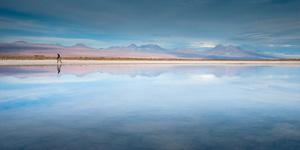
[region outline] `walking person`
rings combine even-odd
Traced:
[[[60,54],[57,54],[57,63],[60,62],[62,63],[61,59]]]

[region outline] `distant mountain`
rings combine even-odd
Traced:
[[[255,51],[244,49],[239,48],[232,46],[228,46],[218,45],[211,49],[203,51],[199,51],[194,49],[184,48],[169,49],[165,49],[157,45],[151,44],[138,46],[134,44],[127,46],[120,47],[118,46],[113,46],[108,48],[96,49],[91,48],[81,43],[75,45],[70,47],[66,47],[59,44],[49,44],[31,43],[27,43],[23,41],[20,41],[12,43],[0,43],[0,55],[28,56],[38,55],[51,56],[56,56],[57,53],[60,53],[62,57],[101,57],[114,58],[118,57],[125,58],[179,58],[192,59],[190,58],[199,59],[240,59],[244,60],[251,59],[287,59],[300,58],[300,56],[294,55],[275,55],[260,53]]]
[[[82,43],[79,43],[71,47],[74,48],[87,48],[91,49],[91,48]]]
[[[153,50],[164,50],[164,49],[157,45],[151,44],[147,44],[149,45],[143,45],[139,47],[140,49]]]
[[[137,49],[139,47],[134,44],[132,44],[127,47],[130,48]]]
[[[22,41],[17,41],[13,43],[17,44],[26,44],[28,42]]]
[[[157,45],[151,44],[138,46],[134,44],[130,44],[132,45],[121,47],[117,46],[113,46],[106,49],[101,49],[104,50],[118,51],[122,51],[125,52],[123,51],[138,52],[147,52],[160,53],[164,51],[166,49],[164,49]]]
[[[233,46],[224,47],[223,45],[218,45],[212,49],[208,50],[205,51],[206,56],[207,55],[216,56],[233,57],[248,57],[248,55],[246,54],[241,50]]]
[[[94,57],[117,58],[180,58],[176,56],[171,54],[157,52],[158,46],[151,46],[139,47],[133,44],[127,47],[119,47],[115,46],[108,48],[98,49],[94,49],[80,43],[70,47],[67,47],[56,44],[51,44],[29,43],[24,42],[6,43],[0,43],[0,55],[5,56],[3,55],[16,56],[28,56],[41,55],[55,57],[57,53],[60,53],[62,57]],[[155,48],[152,52],[152,47]]]
[[[217,46],[209,50],[203,51],[202,53],[203,57],[210,59],[279,59],[279,57],[271,55],[261,53],[249,50],[237,48],[233,46],[230,46],[226,47],[222,45],[217,45]]]

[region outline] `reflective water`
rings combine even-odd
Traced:
[[[104,65],[102,66],[46,66],[0,67],[0,149],[105,149],[109,150],[120,149],[132,150],[137,149],[253,149],[300,149],[300,67],[244,66],[209,66],[115,65]]]

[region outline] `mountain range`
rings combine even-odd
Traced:
[[[299,59],[300,57],[299,55],[281,55],[267,54],[245,49],[238,48],[233,46],[228,46],[218,45],[214,48],[203,51],[199,51],[194,49],[185,48],[167,49],[161,47],[157,45],[151,44],[138,46],[134,44],[127,46],[120,47],[118,46],[113,46],[108,48],[104,48],[98,49],[91,48],[81,43],[68,47],[57,44],[28,43],[23,41],[20,41],[12,43],[0,43],[0,55],[3,56],[7,55],[12,56],[30,56],[39,55],[50,56],[55,57],[57,53],[60,53],[62,57],[94,57],[117,58],[164,58],[168,59],[172,58],[179,59],[240,59],[244,60],[261,59]]]

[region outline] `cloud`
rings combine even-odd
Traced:
[[[172,37],[174,35],[170,34],[150,34],[153,36],[157,36],[168,37]]]
[[[274,42],[277,45],[296,45],[300,46],[299,44],[300,36],[299,17],[299,15],[297,19],[290,16],[285,18],[280,18],[270,19],[259,21],[247,23],[242,26],[243,30],[248,32],[243,32],[238,34],[231,38],[232,40],[245,42],[246,43],[256,43],[270,45],[275,45]]]
[[[31,43],[52,43],[56,44],[57,43],[61,44],[65,46],[71,46],[75,45],[79,43],[83,43],[91,47],[95,48],[99,48],[102,46],[107,46],[109,45],[105,42],[97,40],[89,39],[68,38],[50,37],[43,37],[25,36],[6,36],[5,39],[1,40],[4,42],[10,42],[21,41],[25,41]]]
[[[62,31],[65,30],[60,27],[54,27],[50,25],[47,23],[35,20],[36,19],[18,19],[14,18],[2,17],[0,15],[0,29],[5,30],[13,30],[26,31],[42,33],[47,34],[55,32],[64,32]]]
[[[292,45],[286,44],[288,45],[280,45],[280,47],[300,47],[300,45]]]
[[[202,42],[192,42],[191,44],[190,42],[190,47],[197,48],[212,48],[216,46],[218,44],[215,44],[211,42],[204,42],[206,43]]]
[[[283,45],[275,44],[271,44],[267,46],[272,47],[287,47],[285,48],[294,47],[300,47],[300,45],[288,45],[290,44]]]

